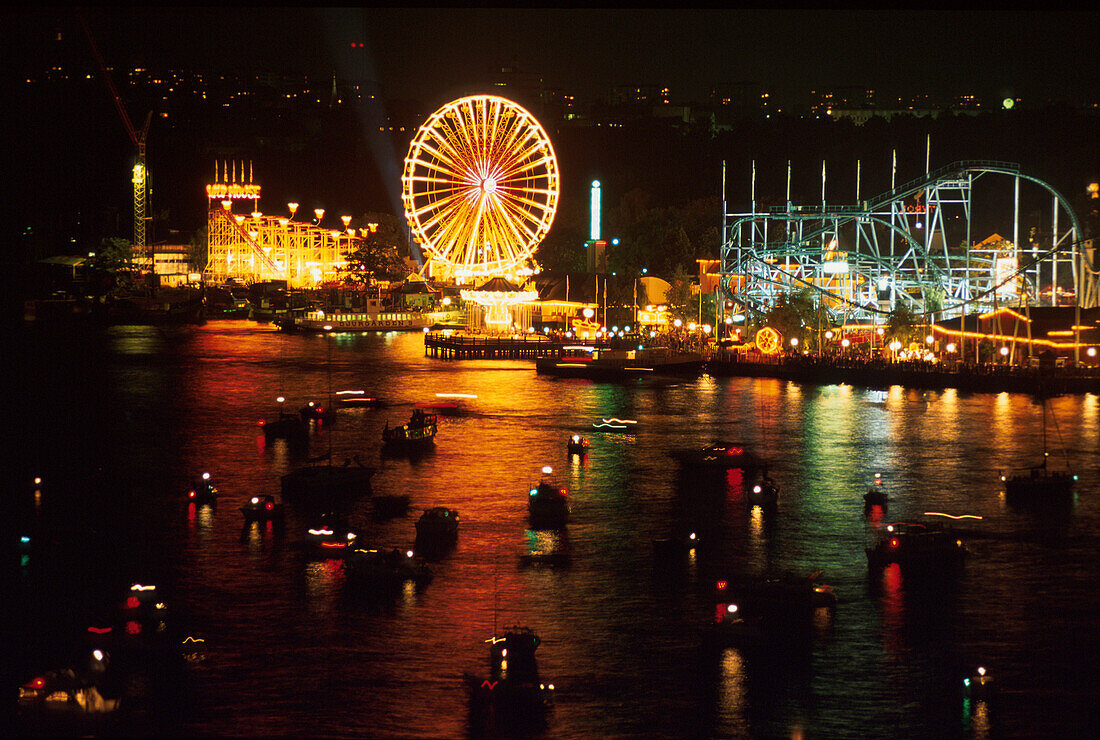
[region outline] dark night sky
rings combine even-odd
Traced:
[[[513,63],[520,70],[542,73],[547,83],[584,97],[618,84],[668,85],[677,99],[703,100],[713,84],[761,81],[785,103],[821,87],[855,85],[875,87],[884,103],[891,95],[927,92],[937,96],[971,92],[985,97],[1012,95],[1037,104],[1048,98],[1093,102],[1100,97],[1095,41],[1100,13],[1019,11],[975,12],[808,10],[748,11],[694,10],[407,9],[149,8],[116,9],[93,6],[85,11],[106,60],[113,66],[137,65],[231,69],[262,68],[378,80],[387,97],[419,99],[430,105],[483,88],[490,67]],[[28,64],[56,28],[79,35],[73,9],[58,8],[8,14],[8,51]],[[352,41],[365,42],[364,49],[351,50]]]

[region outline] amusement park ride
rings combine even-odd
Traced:
[[[1100,298],[1096,252],[1082,247],[1082,231],[1075,213],[1064,197],[1041,179],[1022,173],[1018,164],[969,159],[956,162],[926,174],[878,196],[852,205],[827,205],[824,198],[816,205],[796,205],[788,200],[787,205],[756,211],[755,192],[750,213],[724,213],[724,244],[722,248],[720,285],[725,297],[751,309],[766,311],[780,294],[805,289],[821,297],[823,306],[851,320],[878,321],[900,304],[912,313],[942,319],[1012,305],[1058,305],[1058,294],[1064,290],[1082,307],[1096,306]],[[971,217],[975,209],[977,184],[1003,183],[1006,177],[1013,190],[1012,239],[997,249],[984,249],[973,241]],[[1036,186],[1052,198],[1049,239],[1043,244],[1020,245],[1020,185]]]

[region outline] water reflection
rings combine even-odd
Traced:
[[[996,703],[996,721],[1030,736],[1063,737],[1094,720],[1090,693],[1056,677],[1091,674],[1097,592],[1089,578],[1100,538],[1100,503],[1089,463],[1099,451],[1095,396],[1053,399],[1062,436],[1086,472],[1075,508],[1060,521],[1004,504],[996,474],[1040,441],[1039,409],[1022,396],[914,392],[892,386],[883,405],[863,390],[737,378],[626,385],[562,382],[538,376],[525,361],[438,362],[425,359],[421,337],[373,333],[339,338],[327,363],[325,342],[263,329],[249,322],[213,322],[181,338],[115,352],[110,345],[73,351],[72,339],[44,351],[36,368],[44,387],[60,387],[77,375],[89,380],[60,399],[42,392],[43,409],[26,427],[33,452],[21,481],[41,474],[50,484],[41,497],[20,496],[22,510],[48,530],[51,551],[32,558],[20,607],[27,647],[19,666],[49,662],[82,610],[123,573],[139,567],[170,579],[193,632],[217,640],[218,659],[204,662],[202,706],[185,718],[180,735],[313,734],[320,725],[371,737],[456,737],[465,732],[461,672],[484,666],[484,639],[506,624],[530,624],[544,637],[539,664],[567,688],[546,732],[550,737],[693,736],[946,737],[960,732],[959,678],[951,662],[962,651],[1015,667],[1004,680],[1019,701]],[[256,425],[278,394],[295,399],[325,397],[331,388],[359,388],[387,402],[387,411],[337,409],[337,423],[311,439],[312,445],[379,464],[376,490],[409,495],[413,511],[440,504],[461,510],[463,532],[426,589],[406,583],[375,605],[348,598],[341,561],[304,562],[296,546],[257,526],[243,529],[235,508],[185,511],[162,483],[198,469],[216,469],[228,502],[279,492],[280,479],[296,462],[281,441],[266,447]],[[706,670],[684,657],[700,652],[699,626],[713,619],[712,574],[805,573],[821,567],[841,598],[834,624],[815,621],[811,668],[767,653],[708,656]],[[876,471],[889,481],[893,519],[933,511],[980,513],[988,531],[956,583],[919,587],[889,568],[869,579],[861,539],[883,514],[862,515],[861,497]],[[525,531],[525,498],[532,472],[547,462],[561,464],[565,435],[609,417],[638,419],[635,434],[595,434],[589,458],[560,467],[578,505],[566,537]],[[681,471],[666,451],[699,447],[717,439],[738,440],[773,463],[783,495],[774,516],[745,505],[744,476]],[[475,412],[444,420],[434,453],[416,461],[380,458],[380,426],[443,389],[463,389],[480,396]],[[348,511],[365,542],[405,544],[413,539],[413,517],[374,520],[367,497]],[[670,589],[654,589],[654,542],[694,532],[703,544],[678,551]],[[569,551],[569,567],[521,567],[521,556]],[[969,732],[996,729],[971,699]],[[99,465],[129,484],[87,486]],[[304,532],[308,514],[288,505],[290,532]],[[327,670],[324,683],[304,686],[302,677]],[[714,698],[715,717],[699,710]]]

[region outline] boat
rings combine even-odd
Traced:
[[[1006,496],[1012,499],[1050,499],[1071,496],[1078,476],[1068,471],[1057,471],[1048,469],[1045,457],[1042,463],[1012,475],[1001,474],[1001,479],[1004,483]]]
[[[18,713],[25,722],[33,722],[36,726],[61,720],[78,721],[85,719],[110,717],[116,714],[123,703],[121,687],[113,685],[113,676],[109,676],[106,669],[110,656],[104,651],[96,649],[92,654],[89,668],[79,670],[72,667],[44,672],[20,686],[18,694]]]
[[[411,550],[388,549],[355,547],[348,552],[345,559],[347,578],[352,586],[389,589],[398,588],[407,582],[423,585],[429,583],[433,576],[431,568]]]
[[[831,614],[836,608],[837,600],[831,586],[820,582],[822,571],[818,570],[806,576],[786,575],[733,581],[724,579],[715,582],[715,618],[712,636],[724,644],[759,645],[796,645],[808,643],[812,637],[816,610],[825,610]]]
[[[557,356],[536,358],[536,373],[566,378],[583,378],[598,381],[625,381],[656,375],[697,376],[703,371],[703,358],[700,354],[679,352],[663,347],[623,350],[583,346],[579,347],[563,347]]]
[[[765,464],[760,480],[752,486],[748,493],[747,498],[750,505],[770,508],[777,506],[779,493],[778,486],[768,475],[766,466]]]
[[[950,530],[937,522],[898,522],[885,525],[871,547],[866,548],[869,568],[875,570],[897,563],[903,570],[937,572],[947,567],[960,564],[969,553],[962,541]]]
[[[431,401],[416,402],[413,406],[417,409],[426,412],[431,412],[437,415],[454,416],[460,415],[463,410],[462,406],[459,402],[452,400],[435,400]]]
[[[271,495],[257,495],[250,498],[240,509],[246,523],[259,522],[271,522],[280,526],[284,520],[284,506]]]
[[[335,413],[331,407],[327,408],[322,406],[317,405],[314,401],[309,401],[306,405],[299,409],[299,415],[303,421],[307,422],[312,421],[320,421],[326,424],[331,425],[335,420]]]
[[[332,331],[422,331],[431,327],[435,322],[436,314],[404,311],[376,312],[357,311],[351,312],[328,310],[308,310],[291,317],[292,328],[301,331],[327,332]]]
[[[1047,402],[1045,397],[1042,401],[1043,410],[1042,425],[1042,460],[1037,464],[1012,473],[1002,473],[999,478],[1004,482],[1006,498],[1014,502],[1025,503],[1066,502],[1072,495],[1078,476],[1070,470],[1068,456],[1066,458],[1066,468],[1062,470],[1051,469],[1048,464],[1050,454],[1047,448]]]
[[[589,446],[589,441],[578,434],[572,434],[567,443],[567,455],[574,455],[583,456],[587,453]]]
[[[198,507],[205,506],[216,507],[217,503],[218,491],[212,480],[209,472],[204,472],[199,480],[193,482],[188,492],[188,499],[189,503],[193,503]]]
[[[478,730],[518,731],[533,730],[545,724],[545,714],[553,706],[554,684],[546,682],[540,676],[535,652],[541,643],[539,636],[529,628],[520,626],[506,627],[501,635],[488,639],[490,666],[488,676],[465,675],[470,697],[472,718]]]
[[[530,529],[537,530],[563,529],[567,526],[570,510],[568,495],[568,490],[565,486],[558,487],[546,481],[541,481],[535,488],[530,489],[528,501],[528,514]]]
[[[434,444],[438,426],[438,417],[434,414],[427,414],[419,409],[414,409],[408,423],[400,426],[391,428],[387,422],[382,434],[382,439],[385,446],[394,447],[419,447]]]
[[[460,517],[456,510],[441,506],[436,506],[428,509],[422,513],[415,525],[416,529],[415,550],[432,557],[437,557],[456,545]]]
[[[277,439],[285,439],[289,443],[301,445],[308,443],[308,428],[300,415],[280,412],[278,417],[273,421],[260,420],[259,424],[263,431],[266,443]]]
[[[677,450],[671,451],[670,455],[678,460],[685,469],[706,469],[723,471],[733,469],[740,469],[747,472],[762,468],[762,461],[742,444],[729,442],[715,442],[700,449]]]
[[[880,473],[875,473],[874,480],[874,485],[867,490],[863,497],[865,509],[869,510],[872,507],[877,506],[884,509],[887,505],[888,501],[888,496],[881,486],[882,481]]]
[[[376,468],[361,465],[357,457],[353,460],[346,460],[342,466],[331,465],[331,455],[328,464],[320,465],[310,465],[297,469],[281,477],[281,489],[284,499],[306,503],[315,503],[327,507],[337,506],[351,499],[372,493],[371,480]]]
[[[307,530],[306,542],[315,555],[327,558],[333,558],[344,557],[354,546],[358,538],[357,533],[352,530],[346,517],[333,512],[329,512],[321,517],[319,523]]]

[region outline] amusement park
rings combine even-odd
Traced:
[[[591,183],[590,238],[583,244],[588,272],[562,275],[541,270],[536,251],[553,224],[561,188],[558,160],[545,129],[528,110],[503,97],[475,94],[443,105],[424,122],[410,144],[401,180],[402,215],[419,260],[402,254],[406,275],[373,282],[374,300],[344,295],[341,304],[308,306],[303,300],[283,323],[305,327],[396,327],[529,340],[534,335],[638,346],[672,342],[704,353],[734,352],[743,357],[801,354],[1027,365],[1042,356],[1077,365],[1095,365],[1100,336],[1100,280],[1095,249],[1065,196],[1012,162],[973,160],[957,161],[868,197],[856,188],[854,203],[827,203],[824,162],[820,203],[791,202],[789,162],[786,205],[760,208],[755,199],[755,168],[749,208],[736,211],[726,200],[725,165],[722,184],[722,241],[717,259],[697,259],[698,277],[690,286],[691,305],[670,306],[670,283],[655,276],[635,277],[628,285],[607,270],[607,254],[618,242],[601,239],[601,183]],[[323,224],[323,208],[301,218],[296,202],[278,216],[259,212],[260,187],[243,164],[227,163],[208,187],[208,261],[202,277],[208,285],[269,285],[289,291],[333,291],[346,285],[350,259],[377,232],[378,224],[353,225],[346,214],[335,228]],[[1021,225],[1021,189],[1037,192],[1051,203],[1051,230],[1041,241]],[[974,234],[973,216],[991,203],[1008,204],[1008,236]]]
[[[173,320],[247,317],[307,331],[411,330],[427,332],[426,345],[443,356],[466,356],[476,338],[518,343],[517,357],[540,341],[543,354],[577,341],[627,351],[657,347],[697,353],[701,360],[766,363],[799,357],[970,365],[1100,367],[1100,271],[1094,244],[1066,195],[1014,162],[963,159],[933,169],[929,134],[923,175],[898,184],[896,159],[887,192],[863,193],[858,172],[852,201],[830,203],[826,163],[821,163],[820,200],[809,204],[791,199],[792,163],[787,161],[786,202],[758,199],[756,163],[752,164],[746,208],[728,200],[729,176],[722,160],[718,242],[695,256],[696,273],[657,276],[643,268],[628,277],[608,268],[624,245],[603,233],[602,183],[567,183],[571,192],[588,189],[588,239],[574,246],[581,271],[543,269],[538,250],[552,228],[563,189],[559,161],[548,132],[527,108],[498,95],[471,95],[447,102],[424,120],[410,140],[400,179],[400,214],[338,215],[290,201],[271,210],[261,208],[262,189],[251,161],[217,160],[205,191],[207,210],[199,272],[172,258],[173,249],[147,245],[147,174],[142,156],[134,170],[134,266],[162,289],[141,313],[130,302],[123,319]],[[1025,217],[1024,203],[1044,202],[1049,226],[1041,232]],[[28,301],[26,317],[47,319],[51,305]],[[991,210],[1002,233],[978,232],[988,223]],[[1088,191],[1090,206],[1100,195],[1095,182]]]

